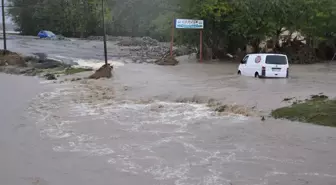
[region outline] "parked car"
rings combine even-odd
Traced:
[[[45,30],[41,30],[38,34],[37,36],[40,38],[55,38],[56,36],[53,32]]]
[[[238,74],[240,75],[256,77],[262,78],[263,77],[287,78],[288,78],[289,74],[289,67],[288,60],[287,56],[282,54],[262,53],[257,53],[255,54],[248,54],[242,59],[238,68]]]

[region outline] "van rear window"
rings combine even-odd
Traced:
[[[287,60],[285,56],[275,55],[268,55],[267,54],[265,63],[268,64],[284,65],[288,64],[287,63]]]

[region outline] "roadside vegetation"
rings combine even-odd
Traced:
[[[290,106],[277,109],[272,111],[271,115],[275,118],[280,119],[287,119],[293,121],[297,121],[315,124],[326,126],[336,127],[336,99],[328,99],[328,97],[324,95],[315,95],[310,98],[304,101],[296,101]]]
[[[173,18],[180,18],[201,19],[205,20],[204,39],[204,52],[205,58],[225,58],[227,52],[239,56],[239,51],[257,52],[264,51],[271,51],[289,54],[290,63],[314,63],[331,59],[336,51],[335,43],[336,17],[336,1],[332,0],[238,0],[148,0],[105,0],[105,19],[107,27],[107,34],[113,36],[132,36],[136,37],[147,36],[163,41],[169,41],[172,22]],[[7,13],[12,16],[15,23],[19,26],[19,30],[24,34],[35,35],[43,28],[68,37],[85,37],[97,35],[102,35],[101,0],[55,0],[51,1],[43,0],[8,0],[11,5]],[[199,43],[199,32],[195,30],[176,30],[175,39],[180,44],[197,47]],[[267,40],[266,48],[259,45]],[[248,44],[251,49],[246,49]]]
[[[64,71],[65,76],[66,75],[70,75],[83,72],[89,71],[93,71],[93,69],[89,68],[83,68],[75,67],[77,68],[72,67],[68,67],[70,68],[66,68]]]

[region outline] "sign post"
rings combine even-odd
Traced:
[[[104,9],[104,0],[102,0],[101,4],[102,8],[102,17],[103,31],[104,37],[103,35],[104,41],[103,40],[104,44],[104,53],[105,65],[107,65],[108,61],[107,56],[107,52],[106,37],[106,33],[105,22],[104,18],[105,14]]]
[[[170,51],[170,55],[172,58],[173,54],[173,50],[174,36],[174,30],[175,24],[175,20],[173,17],[172,22],[171,36]]]
[[[203,30],[200,30],[200,47],[199,45],[200,49],[200,63],[202,63],[203,55],[203,43],[202,45],[203,39]]]
[[[203,46],[202,48],[203,42],[203,37],[204,21],[202,20],[184,19],[174,19],[172,25],[172,31],[171,36],[172,34],[171,42],[170,53],[172,57],[172,51],[174,38],[174,29],[196,29],[200,30],[200,62],[202,62],[203,56],[202,57],[203,51]]]

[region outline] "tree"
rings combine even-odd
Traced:
[[[67,36],[83,37],[92,34],[96,34],[102,30],[101,13],[101,0],[9,0],[10,4],[14,7],[9,9],[9,15],[13,17],[13,21],[19,26],[20,30],[23,34],[36,35],[38,31],[44,29],[53,31],[53,32]],[[107,14],[105,15],[107,20],[111,20],[109,13],[110,11],[107,5],[105,11]]]

